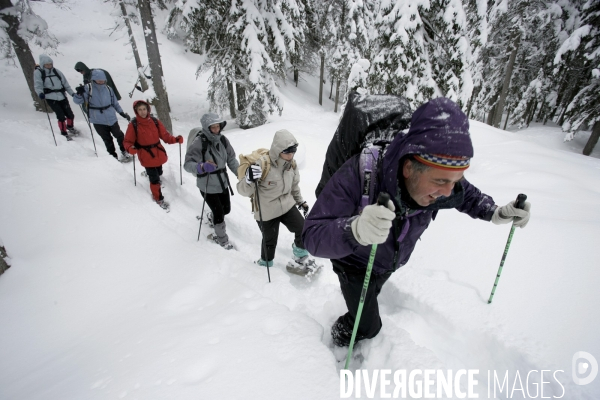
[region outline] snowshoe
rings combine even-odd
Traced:
[[[308,256],[304,256],[306,257],[298,258],[296,257],[286,265],[286,270],[291,273],[296,275],[303,276],[309,278],[313,276],[320,271],[323,265],[315,263],[317,262]]]
[[[66,133],[61,133],[62,137],[63,135],[67,141],[72,141],[73,139],[67,134],[69,133],[64,132]]]
[[[67,132],[71,135],[78,136],[80,135],[80,131],[73,127],[67,127]]]
[[[133,157],[129,154],[126,152],[121,152],[122,156],[119,160],[122,163],[127,163],[133,161]]]
[[[164,200],[160,200],[155,202],[163,209],[167,212],[170,212],[170,207],[169,203]]]
[[[228,241],[224,243],[220,243],[217,236],[214,234],[209,234],[207,237],[208,240],[213,242],[219,245],[226,250],[229,250],[234,249],[233,245]]]

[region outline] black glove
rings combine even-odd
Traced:
[[[85,89],[83,85],[80,85],[76,87],[76,93],[81,96],[85,93]]]
[[[298,210],[302,211],[305,217],[307,216],[309,209],[308,203],[304,202],[301,204],[297,205]]]
[[[131,121],[131,117],[126,113],[124,112],[119,113],[121,116],[129,121]]]
[[[39,98],[43,100],[45,99],[45,95],[44,93],[40,93],[39,95],[38,93]]]

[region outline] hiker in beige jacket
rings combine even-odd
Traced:
[[[308,253],[305,249],[301,237],[304,224],[304,219],[300,213],[299,208],[306,214],[309,208],[307,203],[303,200],[299,186],[300,176],[294,158],[298,143],[294,136],[288,130],[280,130],[276,132],[268,154],[264,154],[257,162],[249,167],[246,166],[246,171],[238,171],[238,177],[237,192],[243,196],[254,198],[256,191],[256,182],[258,187],[258,193],[259,203],[253,198],[253,203],[257,206],[254,212],[255,219],[263,232],[263,244],[261,248],[261,259],[255,262],[262,266],[272,266],[278,237],[280,223],[284,224],[289,231],[295,234],[295,239],[292,245],[295,262],[300,265],[308,261]],[[262,177],[264,168],[266,174]]]

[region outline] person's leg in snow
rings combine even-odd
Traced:
[[[332,261],[334,271],[338,276],[342,292],[344,298],[348,309],[347,313],[339,317],[332,327],[331,333],[334,345],[342,347],[349,345],[351,338],[355,319],[359,304],[366,271],[366,269],[340,265],[336,260]],[[382,327],[377,298],[384,284],[390,278],[392,271],[381,275],[372,274],[370,278],[369,284],[357,333],[356,342],[365,339],[369,339],[374,337],[378,334]]]
[[[120,128],[118,122],[114,122],[116,123],[109,127],[110,132],[115,139],[116,139],[122,155],[122,161],[126,162],[132,160],[132,158],[130,154],[126,152],[123,142],[124,138],[124,135]]]
[[[226,224],[224,219],[225,215],[229,214],[231,210],[230,196],[229,191],[227,191],[220,193],[205,193],[200,191],[202,197],[206,199],[206,202],[212,212],[212,220],[216,234],[208,236],[209,240],[213,240],[227,250],[234,248],[229,242],[228,236],[226,232]]]
[[[279,228],[281,217],[277,217],[267,221],[263,221],[262,228],[260,221],[256,221],[258,225],[262,230],[263,234],[263,239],[264,243],[261,243],[261,259],[256,263],[266,266],[266,262],[268,261],[270,266],[272,265],[272,261],[274,257],[278,239]],[[266,247],[267,254],[264,253]]]
[[[118,158],[114,144],[113,139],[110,133],[111,127],[106,125],[97,124],[93,124],[94,128],[98,134],[104,142],[108,153],[117,159]]]
[[[57,123],[59,127],[61,134],[66,137],[68,136],[67,130],[66,117],[61,101],[53,100],[45,100],[50,107],[55,113],[58,121]]]

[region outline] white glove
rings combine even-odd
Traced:
[[[352,221],[351,226],[352,232],[356,240],[363,246],[367,245],[384,243],[389,235],[389,231],[392,226],[392,222],[396,216],[394,212],[395,206],[390,200],[386,207],[375,204],[365,207],[359,217]]]
[[[492,217],[491,223],[492,222],[497,225],[510,223],[514,221],[514,226],[524,228],[527,224],[529,220],[530,216],[530,211],[531,205],[529,202],[525,202],[524,209],[520,209],[514,206],[514,201],[502,207],[497,207]]]
[[[252,183],[260,178],[262,174],[262,170],[260,166],[258,165],[252,165],[246,170],[246,174],[245,179],[248,184],[252,184]]]

